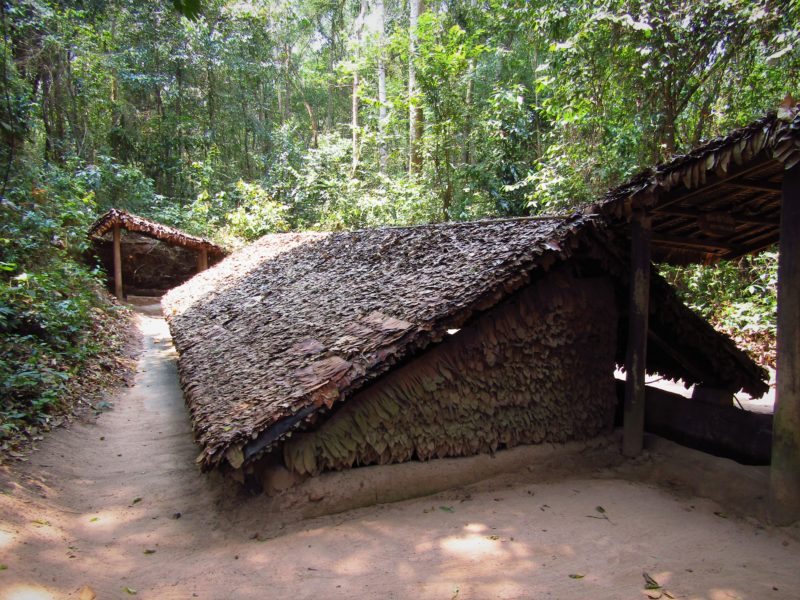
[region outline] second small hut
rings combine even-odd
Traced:
[[[126,292],[148,296],[159,296],[167,290],[177,286],[222,259],[227,253],[224,249],[204,238],[192,235],[175,228],[117,209],[111,209],[96,220],[88,232],[96,253],[109,276],[117,298],[122,299]]]

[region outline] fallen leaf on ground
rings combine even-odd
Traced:
[[[491,536],[487,536],[487,539],[495,541],[498,540],[500,540],[500,536],[496,535],[489,535]]]
[[[451,506],[440,506],[439,509],[445,512],[451,512],[449,513],[455,512],[453,507]]]
[[[94,517],[89,520],[91,522],[95,522],[99,521],[99,517]]]
[[[130,595],[135,595],[138,593],[137,590],[126,586],[127,587],[123,588],[123,591]]]
[[[586,576],[584,574],[576,573],[574,574],[570,574],[569,577],[573,579],[582,579]]]
[[[37,519],[32,521],[33,524],[40,526],[50,526],[51,524],[49,521],[41,519]]]
[[[157,551],[154,549],[146,549],[142,552],[146,555],[154,554]]]
[[[647,572],[643,572],[643,576],[646,582],[645,589],[648,590],[660,590],[661,587],[659,583],[650,576]]]
[[[3,571],[8,569],[8,566],[4,564],[0,564],[0,571]]]
[[[142,498],[140,497],[135,497],[132,501],[132,505],[136,504],[142,501]]]

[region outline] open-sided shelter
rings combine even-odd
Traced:
[[[113,273],[114,288],[117,298],[123,299],[123,281],[141,288],[162,292],[185,281],[193,275],[208,268],[209,264],[214,264],[228,253],[224,249],[204,238],[192,235],[172,227],[120,210],[112,208],[96,220],[90,228],[88,234],[107,270]],[[123,237],[121,233],[123,229],[130,233]]]
[[[360,465],[475,454],[526,443],[587,439],[611,428],[616,404],[614,367],[625,362],[630,272],[626,245],[593,216],[497,220],[323,234],[280,234],[265,237],[169,293],[163,301],[178,352],[180,375],[204,469],[219,467],[247,472],[276,463],[300,475]],[[681,303],[668,283],[652,272],[651,327],[655,343],[647,358],[648,370],[690,382],[761,395],[766,389],[766,374],[731,342]]]
[[[710,141],[683,155],[643,172],[628,183],[612,191],[588,212],[605,214],[620,234],[630,238],[632,285],[628,349],[629,373],[626,392],[624,453],[633,456],[641,452],[644,416],[645,366],[653,345],[648,346],[648,295],[653,293],[649,283],[650,260],[675,264],[711,263],[755,252],[779,242],[777,384],[771,465],[771,511],[776,523],[787,524],[800,519],[800,341],[800,109],[789,96],[778,111],[727,135]]]

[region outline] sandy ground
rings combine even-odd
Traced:
[[[532,481],[522,473],[424,498],[299,521],[263,509],[263,499],[243,497],[230,483],[200,475],[193,462],[196,454],[175,373],[175,356],[163,319],[140,316],[146,346],[133,388],[121,392],[112,410],[95,419],[52,433],[25,465],[3,473],[0,500],[0,600],[67,598],[302,598],[561,599],[646,599],[644,572],[664,587],[649,593],[651,597],[721,600],[737,599],[800,598],[800,536],[797,529],[772,529],[745,515],[763,493],[764,471],[687,450],[655,450],[640,460],[607,470],[588,466],[556,479]],[[724,500],[722,505],[686,494],[693,480]],[[730,494],[716,494],[727,485]]]

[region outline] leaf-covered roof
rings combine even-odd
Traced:
[[[92,238],[98,238],[109,232],[116,224],[129,231],[138,233],[172,244],[196,250],[206,249],[210,257],[218,257],[225,256],[228,252],[223,248],[202,237],[192,235],[177,229],[116,208],[112,208],[96,220],[89,229],[88,236]]]
[[[460,327],[472,316],[490,308],[554,264],[584,252],[590,245],[600,249],[608,240],[598,238],[605,226],[593,218],[578,215],[569,218],[519,219],[366,230],[325,234],[282,234],[267,236],[167,294],[163,301],[180,359],[179,370],[196,437],[202,449],[198,461],[207,469],[225,460],[236,467],[270,449],[295,429],[304,426],[375,379],[445,337],[449,329]],[[696,352],[723,356],[728,373],[735,373],[727,384],[758,386],[760,372],[743,354],[737,356],[734,344],[707,326],[708,338]],[[678,304],[677,317],[656,318],[654,327],[669,327],[670,318],[686,321],[683,333],[687,347],[695,347],[696,325],[686,308],[667,294],[667,303]],[[655,371],[662,363],[673,376],[691,378],[691,373],[653,353]],[[605,256],[604,261],[615,261],[618,273],[626,269],[616,258]],[[709,370],[718,365],[712,357]]]

